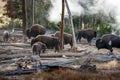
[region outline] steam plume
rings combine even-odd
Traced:
[[[96,14],[100,12],[101,13],[102,13],[107,16],[112,15],[110,16],[114,17],[116,23],[114,23],[118,25],[117,29],[118,27],[120,30],[120,25],[119,27],[120,23],[120,0],[67,0],[71,11],[72,15],[76,16],[80,16],[82,14],[89,14],[87,15],[92,14]],[[57,22],[56,23],[60,21],[61,19],[61,8],[62,10],[61,6],[62,4],[61,2],[63,1],[59,0],[51,0],[52,5],[54,5],[50,8],[49,13],[48,21],[49,20],[53,22]],[[65,10],[65,15],[69,15],[67,13],[66,7]]]

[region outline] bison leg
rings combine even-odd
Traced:
[[[39,60],[39,64],[42,65],[41,62],[41,60]],[[39,50],[39,58],[40,56],[41,50],[40,52]],[[41,59],[41,58],[40,57],[40,59]]]
[[[109,45],[108,48],[110,52],[109,51],[109,55],[113,55],[113,50],[111,45]]]
[[[58,51],[59,53],[59,46],[57,45],[55,45],[55,52],[57,52]]]
[[[92,39],[91,38],[87,38],[87,43],[88,41],[89,45],[91,45],[91,41]]]
[[[77,36],[77,41],[81,42],[81,38],[83,38],[81,36]]]

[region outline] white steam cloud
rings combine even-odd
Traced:
[[[95,14],[100,12],[107,16],[111,15],[116,20],[116,24],[119,25],[120,25],[120,0],[67,0],[71,11],[72,15],[79,16],[82,14],[86,14],[87,11],[87,14]],[[49,11],[49,15],[48,20],[53,21],[51,22],[56,22],[56,23],[60,21],[61,19],[62,5],[61,1],[62,3],[62,0],[51,0],[52,6]],[[67,13],[66,7],[65,10],[65,15],[69,15]],[[119,28],[120,30],[120,27],[116,27]]]
[[[51,22],[56,22],[56,23],[60,21],[61,20],[61,16],[62,12],[61,14],[62,10],[62,0],[51,0],[52,6],[49,11],[49,15],[48,20],[53,21]],[[68,0],[68,4],[71,6],[69,6],[72,13],[72,15],[80,16],[83,12],[84,14],[84,10],[79,3],[79,0]],[[68,15],[66,7],[65,8],[65,15]]]

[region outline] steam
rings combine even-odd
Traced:
[[[51,0],[52,6],[49,11],[49,15],[48,20],[56,23],[60,21],[61,20],[61,16],[62,12],[61,14],[62,10],[62,0]],[[68,4],[71,6],[69,6],[72,13],[72,15],[77,16],[79,16],[84,13],[84,10],[79,3],[79,0],[68,0]],[[68,15],[66,7],[65,8],[65,16]]]
[[[92,14],[103,13],[104,15],[109,16],[109,15],[113,17],[114,17],[116,23],[114,23],[118,25],[116,26],[119,26],[119,27],[116,28],[120,29],[120,6],[120,0],[67,0],[71,11],[72,15],[77,16],[79,16],[83,14],[89,14],[87,15]],[[53,21],[51,22],[56,22],[56,23],[60,21],[61,19],[61,14],[62,10],[61,12],[62,8],[61,10],[62,6],[62,0],[51,0],[52,6],[49,11],[49,15],[48,20]],[[65,10],[65,15],[69,15],[67,13],[66,7]]]

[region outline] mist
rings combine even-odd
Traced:
[[[118,29],[120,29],[120,25],[119,27],[120,23],[120,0],[67,0],[72,14],[74,16],[78,16],[86,14],[88,15],[92,14],[103,13],[104,15],[109,17],[109,15],[113,17],[114,17],[115,21],[115,25],[116,24]],[[49,21],[57,23],[61,21],[62,4],[61,2],[63,1],[60,0],[51,0],[52,6],[49,10],[48,13],[49,14],[48,19]],[[67,13],[66,6],[65,8],[65,16],[69,15]]]

